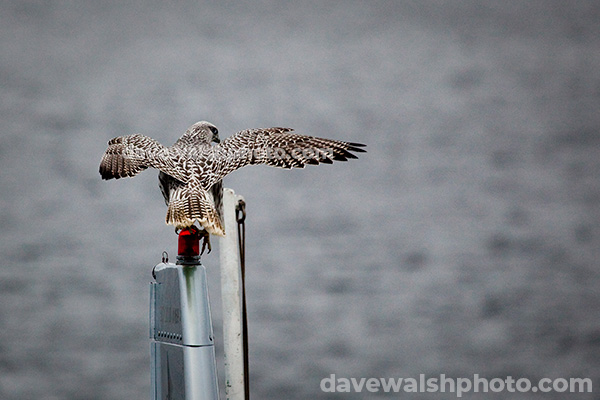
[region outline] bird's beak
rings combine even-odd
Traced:
[[[217,137],[213,137],[213,142],[218,143],[220,143],[221,142],[219,138]]]

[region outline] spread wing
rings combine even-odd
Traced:
[[[182,181],[186,180],[184,173],[178,169],[169,154],[169,149],[164,146],[152,138],[139,134],[134,134],[113,138],[108,143],[108,147],[103,156],[100,164],[99,171],[103,179],[118,179],[124,177],[132,177],[149,167],[153,167]]]
[[[203,182],[203,187],[209,187],[232,171],[248,165],[261,164],[282,168],[302,168],[306,165],[323,163],[330,164],[334,161],[344,161],[358,158],[353,152],[364,152],[364,144],[340,141],[310,136],[295,134],[291,128],[275,128],[245,130],[239,132],[213,147],[214,161],[213,172],[208,179]]]

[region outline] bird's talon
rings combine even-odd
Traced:
[[[203,242],[202,244],[202,248],[200,254],[200,255],[204,254],[205,249],[207,248],[208,250],[207,254],[211,254],[212,249],[210,241],[210,234],[205,230],[203,230],[201,234]]]

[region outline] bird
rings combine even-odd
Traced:
[[[353,153],[366,152],[364,144],[296,134],[292,128],[277,127],[241,130],[221,142],[216,125],[206,121],[199,121],[189,127],[181,137],[169,148],[154,139],[139,133],[116,137],[108,141],[108,146],[100,162],[99,172],[103,180],[133,177],[149,167],[159,170],[159,186],[167,206],[166,224],[174,225],[176,233],[187,228],[195,228],[204,238],[202,253],[207,244],[210,253],[210,235],[225,236],[224,222],[222,216],[222,179],[230,173],[245,166],[260,164],[287,169],[303,168],[307,165],[325,164],[359,158]],[[201,228],[194,227],[197,221]]]

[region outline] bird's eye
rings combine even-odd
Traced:
[[[210,129],[214,135],[218,135],[218,131],[216,127],[210,127]]]

